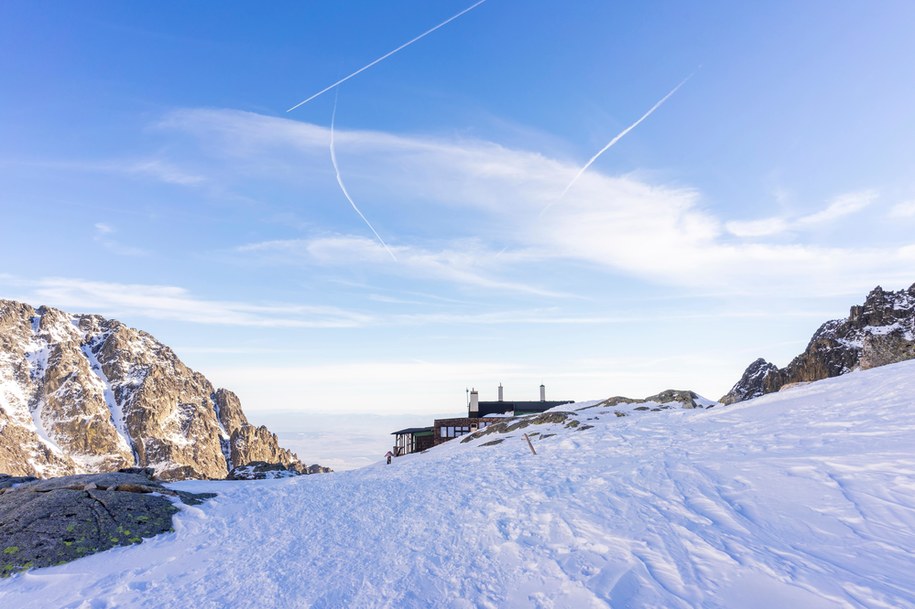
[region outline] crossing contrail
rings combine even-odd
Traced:
[[[694,76],[695,72],[688,76],[678,84],[655,104],[637,120],[622,131],[592,157],[579,171],[562,192],[558,199],[547,204],[541,211],[539,215],[543,215],[549,208],[557,202],[562,200],[567,193],[576,182],[599,157],[613,146],[621,139],[651,115],[687,82]]]
[[[286,112],[290,112],[314,99],[364,71],[416,42],[484,3],[487,0],[479,0],[478,2],[451,17],[391,51],[359,69],[300,102],[287,110]]]
[[[335,128],[335,117],[337,106],[337,100],[335,96],[330,132],[330,153],[333,166],[335,170],[337,183],[354,210],[370,229],[375,236],[396,263],[397,258],[393,252],[388,246],[369,221],[359,209],[348,192],[343,182],[341,174],[338,165],[335,152],[335,142],[334,138]]]

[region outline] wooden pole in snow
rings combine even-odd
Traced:
[[[524,433],[523,436],[527,442],[532,453],[532,454],[536,455],[537,454],[527,433]]]

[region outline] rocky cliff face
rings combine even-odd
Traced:
[[[782,373],[778,367],[762,358],[759,358],[749,365],[739,381],[734,385],[728,393],[719,400],[722,404],[729,404],[758,397],[768,393],[778,391],[784,384]]]
[[[266,461],[305,470],[294,454],[280,447],[274,434],[248,423],[237,397],[229,391],[215,388],[204,376],[186,367],[170,349],[146,333],[96,315],[71,315],[46,306],[36,310],[26,304],[0,299],[0,472],[44,477],[110,471],[129,466],[152,467],[158,479],[224,478],[232,468],[254,461]]]
[[[749,366],[740,380],[720,401],[726,405],[776,391],[789,384],[819,380],[840,375],[855,369],[866,369],[915,358],[915,283],[907,290],[887,293],[879,286],[869,293],[863,305],[852,306],[847,319],[827,321],[816,331],[804,352],[797,356],[784,368],[780,369],[763,359],[758,359]]]

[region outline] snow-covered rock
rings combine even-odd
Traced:
[[[838,376],[856,369],[868,369],[915,358],[915,283],[907,290],[886,292],[878,286],[868,294],[863,305],[852,306],[846,319],[827,321],[815,332],[804,352],[797,356],[784,368],[780,369],[761,358],[751,364],[740,379],[720,401],[726,405],[780,390],[784,386]]]
[[[720,401],[724,404],[729,404],[754,398],[777,391],[782,387],[784,383],[781,372],[777,366],[763,358],[759,358],[748,366],[741,378]]]
[[[227,477],[228,480],[256,480],[286,478],[301,475],[301,472],[294,469],[287,468],[277,463],[269,463],[261,461],[259,462],[251,462],[246,465],[233,468],[229,473]]]
[[[172,350],[146,333],[96,315],[72,315],[46,306],[36,309],[22,303],[0,299],[0,472],[45,477],[111,471],[130,466],[152,467],[159,479],[224,478],[232,467],[257,460],[304,468],[295,455],[279,446],[275,435],[264,427],[254,427],[247,421],[237,397],[229,391],[215,388],[203,375],[185,366]]]
[[[608,398],[595,405],[598,406],[635,405],[636,408],[641,409],[696,408],[707,408],[718,404],[689,390],[675,390],[671,389],[663,391],[658,394],[642,399],[636,399],[619,396]]]

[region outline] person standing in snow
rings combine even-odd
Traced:
[[[393,454],[390,450],[386,453],[385,458],[386,456],[386,462],[389,466],[391,463],[393,455]]]

